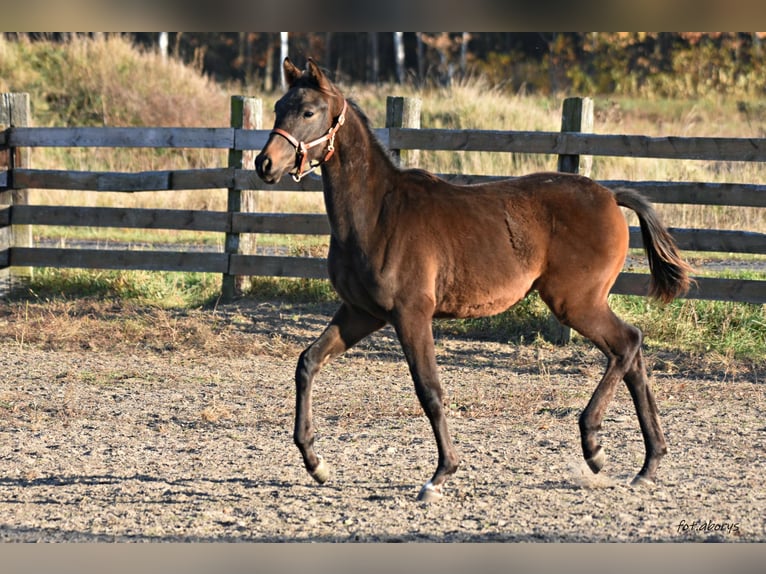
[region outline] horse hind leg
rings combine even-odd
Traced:
[[[384,326],[385,322],[344,304],[339,309],[326,329],[313,343],[302,352],[297,363],[295,379],[296,383],[296,409],[294,433],[294,441],[300,452],[307,470],[314,480],[321,484],[328,480],[330,472],[328,466],[322,458],[316,454],[314,447],[314,433],[311,390],[314,378],[323,366],[368,335]]]
[[[646,456],[643,466],[633,481],[633,485],[653,484],[661,458],[667,453],[667,448],[659,417],[659,413],[652,391],[648,382],[641,349],[639,348],[635,358],[624,378],[635,406],[645,445]]]
[[[595,343],[608,358],[607,371],[588,405],[582,414],[579,421],[583,446],[583,452],[589,465],[594,472],[599,472],[605,461],[603,450],[596,441],[595,434],[600,427],[605,409],[613,397],[617,382],[622,379],[628,387],[636,412],[645,447],[645,461],[640,471],[633,481],[634,485],[653,483],[660,460],[667,451],[666,443],[659,419],[658,409],[648,382],[643,360],[641,331],[636,327],[626,324],[613,315],[613,324],[621,326],[611,338]]]
[[[606,458],[598,437],[605,411],[615,394],[618,381],[625,380],[635,406],[646,450],[646,458],[643,466],[633,484],[653,481],[660,459],[666,452],[666,444],[660,424],[658,410],[647,379],[641,350],[642,335],[639,329],[622,321],[610,309],[604,296],[599,304],[594,305],[591,299],[584,298],[575,304],[560,302],[554,304],[553,298],[542,296],[559,319],[593,342],[607,357],[607,369],[578,421],[583,455],[590,469],[596,474],[603,468]]]
[[[590,336],[584,332],[585,330],[575,325],[571,325],[576,330],[594,342],[607,358],[607,367],[591,398],[578,419],[583,455],[590,469],[595,473],[600,472],[606,461],[605,454],[598,437],[598,433],[601,429],[604,415],[616,392],[618,382],[624,377],[627,370],[627,364],[635,353],[635,344],[631,331],[626,331],[624,335],[618,331],[614,336]]]

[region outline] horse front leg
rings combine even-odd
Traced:
[[[314,436],[315,432],[313,424],[311,391],[314,378],[323,366],[368,335],[384,326],[385,322],[359,310],[355,309],[344,303],[338,310],[325,331],[308,347],[300,355],[296,369],[296,412],[294,432],[294,441],[300,452],[307,470],[314,480],[321,484],[329,479],[329,468],[322,458],[316,454],[314,447]]]
[[[442,499],[442,489],[446,479],[458,469],[459,460],[450,437],[445,413],[443,391],[438,376],[430,314],[421,314],[413,313],[403,320],[399,320],[395,326],[398,336],[408,363],[418,399],[431,425],[436,441],[438,453],[438,465],[433,477],[420,490],[417,499],[426,503]]]

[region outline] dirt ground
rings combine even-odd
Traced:
[[[364,541],[766,541],[766,386],[764,366],[655,351],[646,354],[669,446],[655,488],[633,488],[628,484],[643,461],[643,444],[627,389],[621,387],[607,414],[601,434],[608,461],[601,475],[593,476],[581,460],[576,420],[602,373],[603,357],[584,341],[560,348],[540,342],[517,345],[437,333],[437,357],[449,407],[449,424],[463,462],[438,504],[418,503],[415,497],[436,466],[436,451],[430,428],[418,405],[400,349],[390,328],[378,333],[321,371],[314,392],[318,450],[332,467],[331,480],[319,487],[306,473],[291,437],[294,405],[293,375],[298,352],[326,325],[334,306],[244,301],[210,310],[168,311],[112,303],[0,304],[0,541]]]

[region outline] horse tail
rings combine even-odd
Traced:
[[[680,258],[677,245],[667,230],[662,224],[658,215],[648,200],[634,190],[622,188],[613,191],[618,205],[628,208],[635,212],[638,217],[645,251],[647,256],[652,279],[649,294],[653,297],[665,303],[669,302],[678,296],[687,292],[693,280],[688,276],[692,271],[691,267]]]

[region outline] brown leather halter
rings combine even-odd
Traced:
[[[347,102],[344,98],[342,111],[332,125],[326,134],[318,138],[307,143],[298,140],[286,131],[279,128],[274,128],[271,133],[279,135],[283,137],[295,147],[296,151],[296,160],[297,172],[291,174],[294,181],[299,182],[306,175],[318,166],[327,161],[331,158],[335,151],[334,144],[335,135],[345,121],[345,115],[347,108]],[[320,160],[309,164],[306,169],[307,155],[308,150],[325,142],[328,141],[327,150],[324,157]]]

